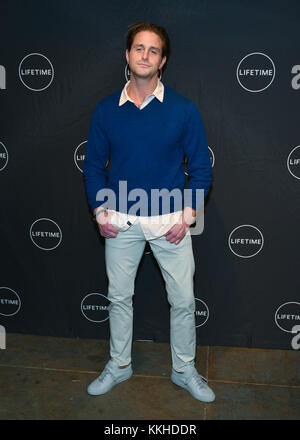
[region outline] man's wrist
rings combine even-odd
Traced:
[[[93,220],[97,222],[97,219],[100,214],[105,212],[108,210],[105,207],[101,206],[97,208],[94,211]]]
[[[188,227],[192,225],[195,222],[196,218],[196,210],[195,210],[190,207],[185,207],[182,213],[182,217],[183,221]]]

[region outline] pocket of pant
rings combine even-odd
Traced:
[[[127,230],[131,225],[126,224],[123,226],[121,226],[118,224],[111,223],[113,227],[114,226],[117,230],[118,229],[119,232],[123,232]]]
[[[114,213],[112,217],[110,222],[118,231],[123,232],[127,230],[131,226],[131,222],[130,224],[123,222],[117,221],[116,213]]]

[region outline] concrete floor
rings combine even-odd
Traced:
[[[291,350],[275,350],[222,347],[197,347],[196,365],[199,373],[208,378],[210,386],[216,394],[216,401],[208,404],[197,401],[186,391],[173,384],[169,379],[171,364],[169,345],[149,342],[134,342],[132,352],[134,374],[131,379],[116,386],[107,394],[100,396],[89,396],[86,392],[87,386],[101,371],[108,360],[109,342],[86,339],[74,339],[15,334],[7,334],[6,349],[0,351],[0,420],[30,420],[85,420],[226,420],[283,419],[300,420],[300,352]]]

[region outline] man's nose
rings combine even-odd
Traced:
[[[142,56],[145,61],[148,57],[149,51],[148,49],[144,49]]]

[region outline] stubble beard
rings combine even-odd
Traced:
[[[130,67],[130,75],[131,75],[137,79],[151,79],[157,75],[158,77],[158,74],[159,70],[147,72],[144,73],[146,74],[142,74],[138,72],[137,73],[135,69],[131,69]]]

